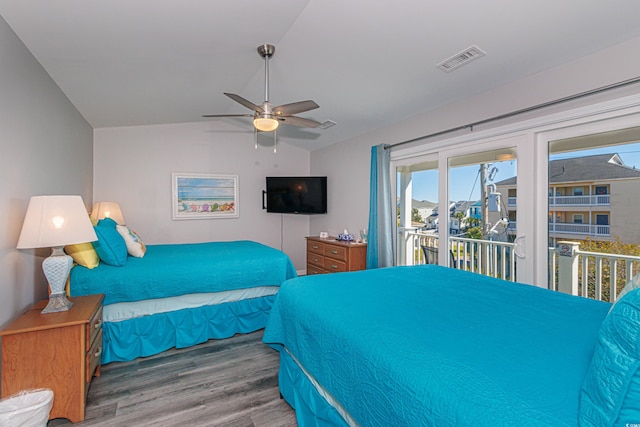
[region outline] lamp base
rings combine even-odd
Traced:
[[[52,248],[52,254],[43,261],[43,270],[49,284],[51,291],[49,298],[49,302],[45,308],[41,313],[48,313],[66,311],[72,306],[71,302],[67,300],[64,287],[73,262],[72,258],[64,253],[62,246]]]
[[[58,312],[67,311],[72,307],[73,303],[67,299],[65,294],[63,293],[61,294],[51,294],[47,306],[40,312],[43,314]]]

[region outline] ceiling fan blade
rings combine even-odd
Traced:
[[[309,111],[320,107],[312,100],[305,100],[307,101],[302,101],[281,105],[273,108],[273,112],[278,115],[282,115],[285,116],[299,113]]]
[[[252,117],[255,115],[251,114],[218,114],[214,115],[203,115],[201,116],[207,118],[224,117]]]
[[[283,117],[278,117],[278,121],[279,120],[286,124],[301,127],[310,128],[314,128],[318,127],[321,123],[314,120],[299,117],[291,116],[285,116]]]
[[[238,95],[230,93],[223,93],[227,96],[233,100],[250,109],[259,113],[260,113],[264,112],[263,108],[253,103]]]

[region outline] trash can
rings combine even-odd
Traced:
[[[53,391],[49,389],[30,389],[19,392],[4,399],[0,400],[0,426],[5,427],[46,427],[51,409],[53,404]]]

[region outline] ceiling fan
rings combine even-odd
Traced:
[[[228,93],[223,93],[228,97],[253,111],[253,114],[234,114],[204,115],[201,117],[253,117],[253,123],[256,131],[267,132],[275,131],[281,122],[288,125],[309,128],[316,128],[322,124],[314,120],[299,117],[292,115],[319,108],[318,104],[311,100],[301,101],[277,106],[273,106],[269,101],[269,59],[275,54],[275,46],[268,44],[259,45],[257,49],[259,54],[265,61],[265,100],[259,106],[236,94]]]

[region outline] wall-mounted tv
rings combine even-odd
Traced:
[[[266,177],[266,212],[275,213],[312,214],[323,214],[327,213],[327,177],[309,176],[301,177]]]

